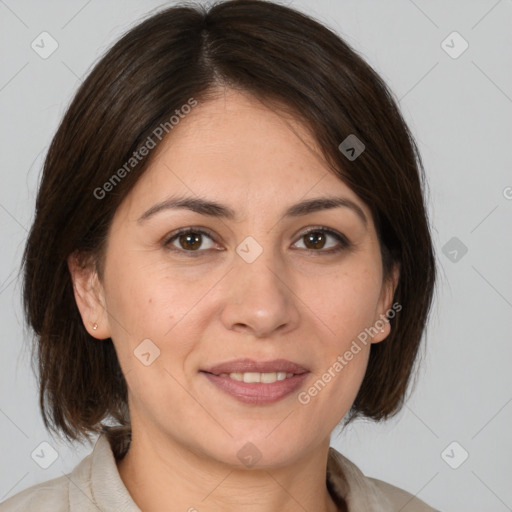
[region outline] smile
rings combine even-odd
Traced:
[[[254,372],[249,372],[239,373],[239,372],[215,374],[202,371],[199,373],[204,376],[213,387],[221,392],[223,396],[228,396],[246,404],[259,405],[266,405],[274,403],[296,392],[302,387],[305,380],[308,376],[309,372],[298,374],[286,372],[266,372],[262,373]]]
[[[288,378],[293,377],[294,373],[278,372],[263,373],[255,372],[246,372],[244,373],[234,372],[229,374],[225,373],[220,374],[219,377],[227,377],[234,380],[239,381],[246,383],[260,383],[269,384],[273,383],[277,381],[282,381]]]

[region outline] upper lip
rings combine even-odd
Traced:
[[[302,366],[289,360],[282,359],[278,359],[270,361],[257,361],[245,358],[247,359],[239,359],[222,363],[202,370],[201,371],[218,375],[225,373],[238,373],[253,372],[264,373],[283,372],[296,374],[300,374],[308,372],[308,370]]]

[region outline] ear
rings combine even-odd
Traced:
[[[392,309],[393,299],[399,280],[400,273],[398,264],[394,264],[391,274],[383,283],[382,289],[376,312],[376,316],[372,327],[373,333],[371,343],[377,343],[387,338],[391,331],[389,320],[387,318],[387,312]],[[397,311],[401,310],[401,305],[398,305]]]
[[[110,337],[110,330],[103,287],[100,281],[94,264],[90,261],[85,261],[84,257],[76,251],[68,257],[67,263],[72,279],[75,299],[85,327],[89,334],[95,338],[100,339],[106,339]],[[97,324],[97,328],[93,329],[94,324]]]

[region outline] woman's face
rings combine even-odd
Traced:
[[[391,306],[393,286],[384,284],[379,246],[370,210],[355,193],[329,171],[312,139],[298,123],[285,119],[246,94],[228,91],[217,99],[197,106],[174,127],[150,166],[116,212],[109,234],[103,279],[96,291],[97,302],[76,296],[89,333],[98,338],[112,338],[129,390],[129,404],[133,428],[223,463],[241,465],[248,456],[263,466],[286,464],[329,440],[330,434],[352,405],[365,373],[371,344],[384,340],[390,329],[381,317]],[[302,206],[298,204],[326,198],[343,199],[336,207]],[[357,336],[376,324],[383,329],[364,345]],[[177,199],[195,201],[196,207],[171,207]],[[175,234],[188,227],[190,234]],[[199,205],[200,200],[218,205]],[[352,348],[352,359],[344,355]],[[89,328],[96,321],[98,330]]]

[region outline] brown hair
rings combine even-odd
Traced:
[[[40,405],[46,427],[75,441],[106,429],[106,420],[129,428],[127,388],[111,338],[98,344],[85,329],[75,301],[67,257],[76,251],[96,264],[100,278],[107,231],[117,208],[148,166],[151,154],[143,158],[99,200],[97,193],[149,138],[173,113],[192,98],[205,102],[218,87],[238,88],[289,110],[309,128],[331,168],[370,207],[379,237],[385,278],[389,278],[393,263],[400,267],[400,279],[394,298],[403,308],[391,321],[391,333],[384,342],[372,345],[366,376],[348,416],[350,421],[360,415],[379,420],[395,415],[403,403],[432,301],[435,277],[435,260],[423,195],[424,173],[417,147],[388,88],[368,64],[335,33],[309,17],[287,7],[261,0],[231,0],[208,7],[173,6],[150,17],[125,34],[100,60],[76,93],[53,139],[46,158],[36,204],[36,213],[23,256],[23,296],[26,319],[36,334],[32,361],[38,366]],[[352,133],[364,143],[365,151],[352,161],[337,148]]]

